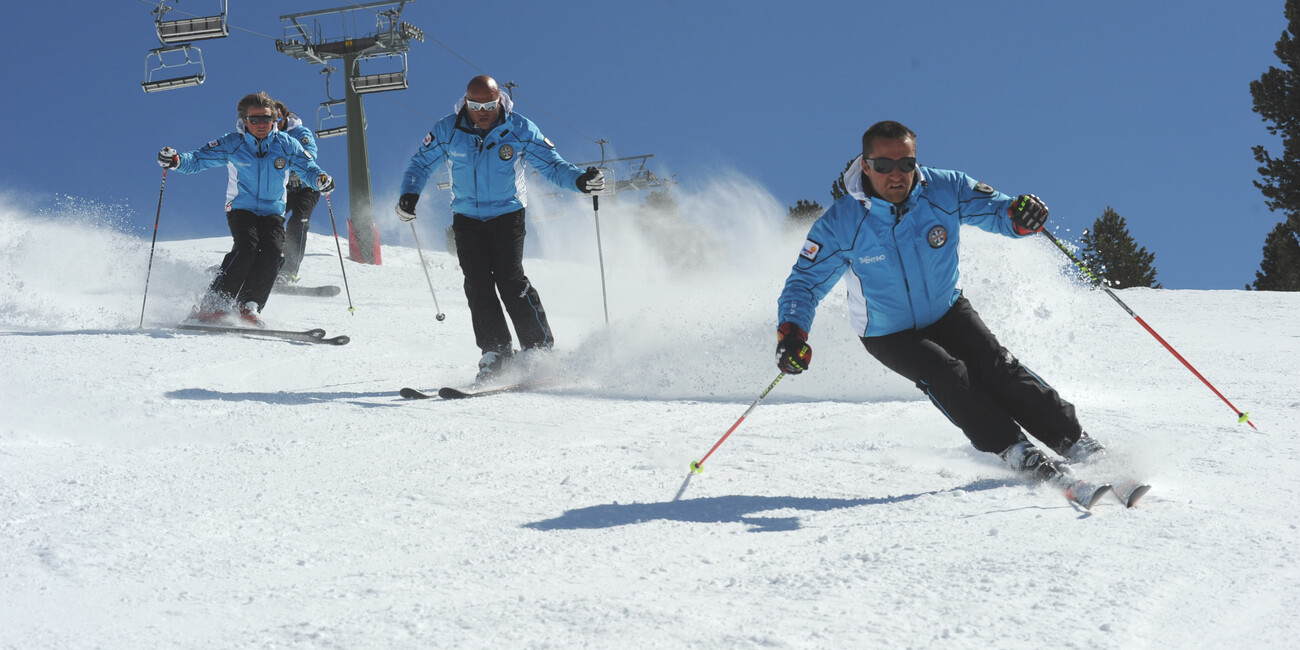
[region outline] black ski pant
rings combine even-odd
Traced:
[[[283,217],[279,215],[258,215],[248,210],[237,209],[227,212],[228,223],[233,239],[233,248],[223,259],[220,270],[208,290],[220,300],[233,300],[237,306],[251,301],[257,303],[259,312],[264,308],[274,283],[281,261],[285,235]]]
[[[1073,406],[1002,347],[965,297],[960,297],[941,319],[928,327],[861,339],[869,353],[889,368],[910,380],[967,436],[976,449],[998,454],[1019,440],[1022,429],[1053,449],[1078,439],[1082,432]]]
[[[522,265],[524,242],[526,234],[524,209],[482,221],[454,213],[453,230],[459,263],[464,275],[464,289],[470,311],[477,344],[482,352],[511,350],[512,340],[502,308],[508,313],[522,349],[535,348],[552,348],[554,340],[539,295],[526,276]]]
[[[309,221],[312,213],[319,200],[320,192],[301,185],[297,187],[290,186],[287,195],[287,208],[285,224],[284,262],[280,269],[281,273],[297,277],[301,262],[305,254],[306,236],[309,229]]]

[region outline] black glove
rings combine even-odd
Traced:
[[[323,194],[330,194],[335,188],[335,184],[332,178],[328,174],[322,173],[318,176],[316,185],[319,192]]]
[[[576,186],[581,192],[586,193],[599,192],[604,190],[605,182],[603,174],[597,167],[588,167],[584,173],[576,179]]]
[[[410,222],[416,218],[415,207],[420,195],[412,193],[406,193],[401,196],[395,210],[400,220],[404,222]]]
[[[807,343],[807,332],[797,325],[789,322],[783,322],[778,329],[778,343],[776,351],[776,359],[778,368],[785,374],[798,374],[809,368],[812,355],[810,347]]]
[[[1008,216],[1012,221],[1017,233],[1021,235],[1030,235],[1038,232],[1043,229],[1049,213],[1047,206],[1035,195],[1021,195],[1014,199],[1008,211]]]
[[[180,163],[179,157],[176,150],[170,147],[166,147],[161,149],[158,155],[158,164],[163,167],[169,169],[175,169],[179,167]]]

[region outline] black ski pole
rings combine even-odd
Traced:
[[[1092,272],[1080,259],[1052,234],[1046,230],[1041,231],[1059,249],[1093,282],[1118,304],[1177,359],[1238,415],[1238,423],[1244,422],[1257,430],[1256,426],[1250,421],[1248,412],[1243,412],[1238,409],[1216,388],[1151,327],[1119,298],[1107,285],[1104,278]]]
[[[139,328],[143,328],[143,322],[147,300],[147,293],[156,243],[159,224],[166,177],[168,169],[164,168],[162,172],[162,180],[160,186],[160,191],[153,233],[144,291],[144,297],[142,301],[142,310],[140,319]]]
[[[336,223],[329,194],[324,195],[326,201],[336,244],[345,289],[349,305],[348,310],[351,314],[355,315],[355,311],[350,294],[350,289],[347,281],[346,272],[340,246]]]
[[[598,257],[599,261],[602,287],[602,297],[605,321],[607,326],[609,325],[608,305],[607,298],[605,272],[603,262],[603,248],[601,242],[599,216],[599,196],[592,196],[598,251]]]

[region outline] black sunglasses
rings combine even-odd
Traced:
[[[251,124],[265,124],[275,122],[276,118],[271,115],[251,115],[244,118]]]
[[[917,168],[916,157],[905,157],[898,160],[887,158],[880,158],[874,159],[864,158],[864,161],[878,173],[887,174],[892,172],[897,167],[902,173],[909,173],[913,171]]]

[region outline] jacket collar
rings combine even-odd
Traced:
[[[879,200],[883,203],[888,203],[876,195],[867,185],[862,167],[864,157],[860,154],[849,166],[841,176],[848,194],[860,202],[865,204],[874,199]],[[924,167],[918,164],[916,177],[908,196],[907,203],[911,204],[917,196],[921,187],[927,184],[927,180]]]

